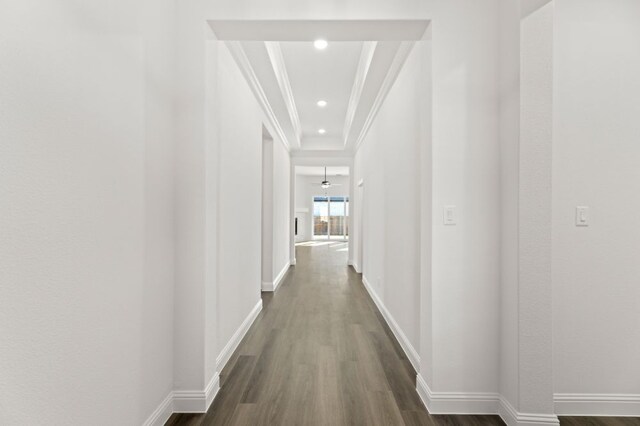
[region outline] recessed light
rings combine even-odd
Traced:
[[[328,43],[327,41],[322,39],[319,39],[314,41],[314,47],[319,50],[323,50],[328,47]]]
[[[318,133],[321,134],[325,134],[326,132],[326,130],[322,128],[318,130]]]
[[[327,102],[324,100],[320,100],[317,102],[317,106],[321,107],[322,108],[326,107],[327,106]]]

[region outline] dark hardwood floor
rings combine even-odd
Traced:
[[[361,282],[361,276],[346,266],[347,254],[345,243],[332,242],[297,247],[297,266],[291,268],[276,294],[263,293],[263,310],[226,366],[221,373],[221,389],[207,414],[174,414],[166,424],[171,426],[258,425],[504,425],[498,416],[433,416],[428,414],[415,391],[415,372]],[[597,423],[597,418],[567,418],[562,421],[563,426],[585,425],[594,426],[631,426],[639,423]]]

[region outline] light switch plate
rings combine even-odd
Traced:
[[[446,206],[444,206],[443,213],[443,221],[444,225],[455,225],[456,223],[456,206],[450,205]]]
[[[589,207],[587,206],[577,206],[576,209],[576,216],[575,220],[576,222],[576,226],[584,227],[589,226]]]

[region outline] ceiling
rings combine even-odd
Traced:
[[[363,45],[363,42],[331,42],[325,50],[317,50],[311,42],[282,42],[280,45],[301,127],[301,149],[342,149],[345,123],[351,93],[354,82]],[[322,108],[317,105],[318,100],[325,100],[328,104]],[[322,135],[318,134],[318,129],[325,129],[326,133]]]
[[[416,41],[424,38],[429,21],[422,20],[259,20],[253,21],[220,20],[208,22],[218,40],[225,41],[267,117],[265,125],[272,136],[277,136],[295,156],[321,157],[330,151],[334,154],[350,156],[363,140],[376,114]],[[314,40],[329,40],[326,49],[314,48]],[[328,104],[323,109],[316,104],[320,100],[325,100]]]
[[[324,167],[308,166],[296,166],[295,171],[296,175],[309,176],[318,176],[316,177],[324,176]],[[349,176],[349,167],[327,167],[327,177],[344,176]]]

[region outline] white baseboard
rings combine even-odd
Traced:
[[[478,414],[499,415],[508,426],[559,426],[558,417],[554,414],[518,413],[511,404],[498,393],[482,392],[465,393],[461,392],[432,392],[422,375],[418,374],[416,381],[417,392],[430,414]]]
[[[169,392],[167,396],[160,404],[156,409],[143,424],[143,426],[163,426],[168,420],[173,413],[173,392]]]
[[[420,359],[419,355],[387,309],[370,284],[364,275],[362,280],[365,287],[371,297],[385,319],[388,325],[392,331],[413,367],[416,371],[420,371]]]
[[[173,412],[180,413],[205,413],[209,408],[220,388],[219,385],[219,374],[216,372],[214,376],[203,391],[173,391]]]
[[[268,282],[262,282],[262,291],[267,292],[275,292],[282,281],[288,270],[291,267],[290,262],[284,265],[284,266],[272,283]]]
[[[432,414],[496,414],[498,409],[499,394],[495,393],[474,392],[470,393],[456,392],[432,392],[428,385],[422,376],[418,374],[416,380],[416,389],[426,408]]]
[[[211,405],[220,388],[219,376],[218,372],[222,370],[242,340],[262,309],[262,300],[259,300],[240,326],[233,335],[216,360],[216,369],[217,371],[204,390],[200,391],[181,390],[177,391],[172,391],[162,402],[143,424],[143,426],[163,426],[173,413],[205,413]]]
[[[623,417],[627,416],[636,417],[640,417],[640,394],[588,394],[566,393],[556,393],[554,396],[554,405],[556,414],[560,415],[575,416],[604,416]]]
[[[295,258],[291,260],[290,263],[291,266],[295,266],[297,262],[297,261]]]
[[[505,423],[509,426],[559,426],[560,424],[559,420],[556,414],[524,413],[517,412],[513,406],[504,397],[500,396],[499,400],[498,413]]]
[[[262,300],[260,299],[249,313],[242,323],[232,336],[219,355],[216,360],[216,371],[221,372],[240,343],[255,320],[261,311],[262,309]]]
[[[362,272],[359,265],[355,262],[354,261],[352,265],[354,269],[357,273],[361,273]]]
[[[219,390],[219,374],[215,373],[214,377],[210,381],[207,386],[203,391],[172,391],[162,402],[143,424],[143,426],[163,426],[168,420],[173,413],[206,413],[213,401]]]

